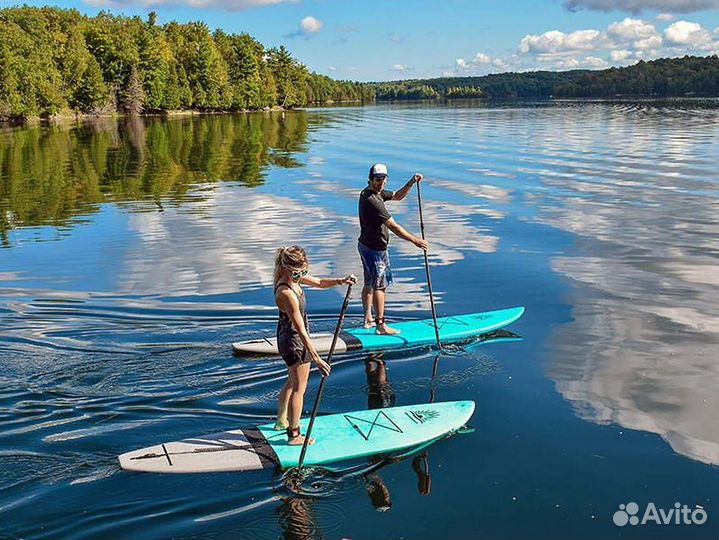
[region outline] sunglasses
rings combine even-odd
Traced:
[[[293,271],[291,276],[293,280],[297,281],[298,280],[299,280],[308,274],[308,270],[306,268],[305,270],[297,271]]]

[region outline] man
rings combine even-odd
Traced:
[[[385,190],[388,174],[386,165],[378,163],[370,167],[368,185],[361,193],[359,199],[359,217],[361,229],[358,246],[364,269],[364,284],[362,295],[365,328],[375,327],[378,334],[398,335],[399,331],[386,325],[384,313],[385,299],[385,289],[393,282],[388,254],[389,230],[399,237],[412,243],[426,251],[429,246],[428,242],[409,233],[392,218],[385,206],[385,201],[393,200],[398,201],[404,199],[414,185],[422,180],[422,175],[417,173],[400,189],[395,192]],[[372,311],[373,307],[375,315],[373,320]]]

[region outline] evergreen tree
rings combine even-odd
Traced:
[[[121,104],[125,111],[132,115],[140,114],[144,109],[145,95],[142,83],[140,80],[137,68],[132,66],[126,87],[122,95],[122,99]]]

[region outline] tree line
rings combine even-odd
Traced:
[[[0,9],[0,119],[50,116],[67,111],[95,114],[119,111],[131,113],[188,109],[210,111],[254,110],[276,106],[288,108],[337,101],[364,101],[373,99],[373,91],[366,85],[349,81],[339,81],[311,72],[284,47],[266,48],[249,34],[229,34],[219,30],[213,32],[202,22],[157,24],[157,15],[152,11],[146,20],[103,12],[88,18],[77,11],[50,7],[24,7]]]
[[[700,57],[685,56],[681,58],[671,58],[648,61],[640,61],[632,66],[602,70],[574,70],[562,72],[544,71],[494,74],[477,77],[451,77],[422,80],[372,83],[377,100],[410,99],[445,99],[479,97],[495,99],[568,97],[577,98],[596,98],[622,96],[652,97],[719,96],[719,56]]]

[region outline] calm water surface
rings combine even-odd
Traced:
[[[467,103],[448,106],[406,105],[170,119],[108,120],[63,127],[4,128],[0,133],[0,537],[29,539],[366,538],[715,538],[719,537],[719,102],[553,103],[495,106]],[[116,463],[117,454],[152,444],[271,421],[285,372],[282,362],[232,357],[230,342],[272,334],[276,318],[271,286],[274,248],[291,242],[307,246],[315,275],[361,273],[356,247],[356,200],[371,162],[388,162],[391,187],[399,187],[416,171],[424,172],[423,208],[439,314],[447,315],[525,305],[528,312],[510,328],[517,336],[474,343],[436,358],[432,349],[339,357],[327,385],[321,411],[328,413],[439,400],[474,399],[478,406],[469,431],[431,446],[425,454],[393,462],[369,461],[338,464],[335,469],[355,467],[357,473],[313,471],[298,494],[284,486],[281,471],[168,476],[123,472]],[[422,257],[412,245],[394,239],[391,250],[397,281],[387,300],[393,320],[428,317],[429,307]],[[613,513],[629,501],[670,510],[676,502],[706,510],[704,525],[613,525]],[[332,330],[343,290],[307,292],[313,329]],[[391,203],[390,210],[404,227],[419,232],[415,191],[405,201]],[[355,294],[348,325],[360,324],[361,307]],[[307,398],[311,404],[318,381],[315,374]]]

